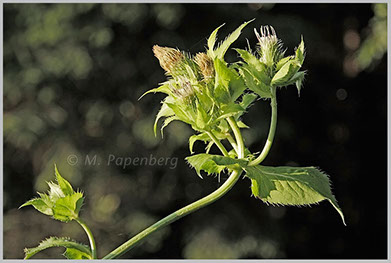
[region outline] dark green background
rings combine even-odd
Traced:
[[[285,88],[278,92],[279,120],[275,142],[264,164],[277,165],[318,166],[330,175],[336,197],[345,214],[347,227],[343,226],[338,214],[328,202],[304,208],[267,206],[251,196],[249,179],[242,180],[222,199],[150,236],[145,243],[126,254],[123,258],[167,259],[224,258],[352,259],[387,258],[387,68],[384,42],[388,34],[384,21],[385,5],[375,7],[368,4],[78,4],[4,4],[4,258],[23,258],[23,248],[36,246],[40,240],[52,235],[67,236],[88,243],[83,230],[74,222],[66,224],[52,220],[29,207],[17,210],[21,204],[47,188],[45,181],[53,180],[54,162],[61,172],[75,187],[85,190],[86,202],[81,214],[95,233],[100,258],[153,222],[211,192],[221,184],[216,178],[206,177],[201,181],[183,160],[189,154],[187,140],[193,131],[185,124],[175,122],[167,128],[163,139],[153,137],[152,125],[163,94],[149,95],[138,102],[140,95],[166,79],[151,50],[154,44],[175,47],[194,54],[204,50],[206,39],[217,26],[226,23],[219,33],[220,40],[245,21],[256,18],[245,30],[233,47],[245,48],[247,38],[254,49],[256,41],[252,28],[268,24],[273,26],[290,55],[304,35],[307,55],[303,68],[309,72],[299,99],[295,87]],[[252,151],[260,151],[268,131],[270,112],[268,102],[258,101],[243,119],[252,129],[243,131],[246,143]],[[178,167],[170,170],[168,166],[134,166],[126,168],[103,164],[109,154],[126,157],[147,156],[178,158]],[[39,254],[34,258],[61,258],[62,249],[51,249]],[[82,165],[86,154],[100,158],[102,165],[89,166]],[[72,166],[67,163],[67,157],[72,154],[79,156],[79,164]],[[239,59],[231,49],[227,55],[228,62]],[[204,146],[197,142],[196,151],[201,152]]]

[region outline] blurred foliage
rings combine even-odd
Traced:
[[[292,50],[303,35],[308,48],[304,67],[309,73],[299,99],[293,88],[279,94],[279,120],[276,139],[266,164],[306,165],[313,164],[321,167],[330,175],[335,187],[335,194],[346,215],[348,227],[344,227],[329,206],[323,203],[312,208],[269,207],[250,197],[249,182],[241,179],[233,190],[218,202],[191,215],[152,235],[145,243],[126,254],[123,258],[339,258],[385,258],[387,254],[387,183],[386,143],[387,139],[387,69],[385,56],[375,55],[379,60],[374,71],[350,74],[345,70],[346,60],[355,49],[344,49],[344,37],[347,32],[361,32],[370,23],[375,39],[387,39],[386,29],[377,25],[384,19],[384,6],[375,6],[374,13],[369,4],[94,4],[4,4],[4,100],[4,204],[4,258],[23,258],[23,248],[35,246],[47,236],[69,236],[88,244],[84,231],[76,224],[55,222],[31,209],[16,210],[22,203],[46,188],[45,182],[53,177],[54,161],[71,184],[85,191],[86,204],[80,213],[95,234],[100,258],[154,221],[213,191],[221,184],[216,178],[206,177],[201,181],[186,164],[183,157],[188,156],[187,140],[192,131],[185,125],[175,122],[167,128],[164,139],[153,137],[153,122],[163,96],[147,96],[138,102],[140,95],[165,80],[165,76],[151,50],[154,44],[175,47],[194,53],[204,51],[206,38],[214,28],[226,22],[221,34],[230,32],[243,22],[255,18],[253,28],[271,23],[288,49]],[[243,131],[246,143],[253,152],[261,149],[268,131],[269,105],[265,102],[252,106],[244,121],[253,129]],[[177,169],[166,166],[130,166],[125,169],[115,165],[107,165],[108,154],[126,157],[178,157]],[[257,41],[251,29],[247,29],[233,47],[247,47],[246,38],[253,44]],[[383,46],[369,36],[363,44],[369,50],[381,50],[373,46]],[[35,257],[54,258],[61,253],[53,248]],[[368,86],[377,86],[377,92],[371,94],[372,107],[368,107]],[[86,156],[97,156],[97,165],[85,165]],[[227,61],[236,60],[236,54],[231,49],[227,54]],[[70,154],[79,158],[76,165],[69,165]],[[369,173],[377,177],[376,182],[366,180]],[[377,197],[376,203],[369,200],[373,196]],[[196,151],[204,145],[195,144]]]
[[[370,19],[369,24],[369,29],[370,33],[361,45],[357,53],[357,60],[360,68],[363,69],[368,68],[372,64],[379,61],[387,51],[387,34],[384,32],[387,32],[387,3],[381,3],[379,4],[373,4],[372,6],[374,13],[374,17]]]

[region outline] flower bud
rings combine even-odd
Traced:
[[[213,60],[205,53],[197,53],[194,60],[199,67],[204,78],[206,80],[210,79],[214,77],[214,69]]]
[[[254,29],[255,34],[259,42],[259,49],[258,51],[261,57],[260,59],[264,64],[270,68],[282,57],[283,53],[281,49],[281,41],[277,37],[275,30],[272,26],[261,26],[260,31],[261,34],[258,33],[256,29]]]
[[[179,66],[180,64],[184,59],[184,54],[177,49],[165,47],[161,47],[157,45],[153,45],[153,51],[156,58],[158,59],[161,66],[168,74],[172,74],[172,71],[176,69],[175,68]]]

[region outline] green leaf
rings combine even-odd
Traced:
[[[223,103],[234,102],[240,96],[241,96],[245,89],[246,88],[243,81],[235,70],[235,69],[228,67],[225,62],[217,58],[214,60],[215,74],[216,72],[215,83],[215,96],[219,102]]]
[[[51,207],[41,198],[35,198],[26,202],[19,207],[20,208],[24,207],[25,206],[32,205],[35,209],[44,214],[49,215],[53,215],[53,213]]]
[[[253,54],[246,50],[235,48],[237,49],[233,49],[238,52],[241,58],[248,64],[253,66],[259,71],[265,70],[264,69],[264,67],[262,65],[261,61]]]
[[[237,164],[238,166],[243,167],[247,164],[246,160],[239,159],[235,159],[228,157],[218,155],[204,154],[199,154],[187,157],[186,158],[187,162],[195,169],[199,177],[203,178],[200,173],[201,170],[206,172],[208,175],[213,174],[220,174],[224,169],[229,168],[237,168]]]
[[[283,66],[289,61],[294,58],[292,57],[294,56],[289,56],[285,57],[279,60],[276,65],[276,71],[279,71],[281,68]]]
[[[245,109],[240,105],[233,102],[226,104],[221,107],[221,115],[216,119],[218,120],[225,119],[231,116],[233,116],[237,114],[243,113]]]
[[[249,89],[257,94],[262,98],[271,98],[271,96],[270,87],[258,80],[250,71],[247,67],[242,67],[240,70],[240,74],[243,76],[245,84]]]
[[[196,120],[196,125],[198,128],[198,130],[205,130],[207,124],[209,119],[209,117],[205,110],[203,108],[201,104],[197,101],[196,102],[197,113]]]
[[[220,28],[226,24],[222,24],[213,31],[209,37],[207,43],[208,48],[207,53],[211,58],[213,58],[215,57],[214,52],[214,48],[216,40],[217,33]]]
[[[185,158],[190,165],[196,170],[197,174],[201,179],[202,177],[200,172],[201,170],[205,171],[208,175],[213,174],[220,174],[225,168],[225,166],[220,166],[216,164],[212,159],[211,161],[211,155],[207,154],[199,154],[191,156]]]
[[[54,207],[52,208],[53,212],[53,218],[59,220],[63,222],[68,222],[74,219],[78,219],[78,213],[81,207],[84,200],[83,195],[83,194],[79,192],[75,192],[74,194],[65,196],[61,198],[56,201]]]
[[[172,121],[178,120],[180,119],[176,116],[170,116],[165,119],[163,124],[161,128],[161,135],[163,138],[163,131],[165,127],[169,125]]]
[[[88,253],[81,251],[75,248],[67,248],[63,255],[68,259],[74,259],[78,260],[87,259],[92,259],[92,256]]]
[[[340,207],[339,207],[335,198],[331,191],[330,185],[330,181],[327,175],[314,167],[268,167],[259,165],[252,167],[245,167],[246,176],[250,178],[252,182],[252,193],[266,203],[281,205],[305,205],[316,204],[324,200],[328,200],[341,216],[342,220],[345,225],[344,216]]]
[[[146,95],[150,93],[156,93],[158,92],[163,93],[169,95],[171,94],[171,91],[168,84],[163,84],[165,85],[161,85],[160,87],[149,90],[142,95],[138,100],[140,100]]]
[[[214,95],[217,101],[224,104],[229,103],[231,100],[229,92],[226,87],[222,86],[224,85],[219,85],[216,81],[215,84]]]
[[[305,55],[305,51],[303,37],[302,35],[301,40],[301,41],[299,45],[296,50],[296,55],[295,59],[299,62],[300,67],[301,67],[304,61]]]
[[[165,117],[169,117],[175,115],[175,112],[165,103],[169,102],[173,102],[173,99],[170,97],[166,97],[166,98],[163,102],[161,108],[158,113],[155,120],[154,125],[154,133],[156,138],[157,132],[157,125],[160,118]]]
[[[284,85],[288,86],[294,84],[296,85],[298,91],[298,95],[300,96],[300,92],[305,78],[306,72],[307,71],[299,71]]]
[[[179,119],[184,122],[189,123],[191,124],[191,120],[189,118],[187,114],[181,107],[174,103],[170,103],[166,102],[165,104],[172,109],[172,110]]]
[[[45,240],[41,241],[41,242],[38,247],[32,248],[25,248],[24,253],[25,251],[25,255],[24,259],[28,259],[30,258],[39,252],[40,252],[46,249],[54,247],[64,247],[68,249],[69,248],[77,250],[89,256],[89,259],[92,259],[91,251],[90,251],[89,247],[83,244],[78,243],[68,238],[62,237],[50,237]]]
[[[239,128],[249,128],[249,126],[248,126],[244,123],[242,121],[238,121],[237,124]]]
[[[271,85],[278,86],[286,86],[286,83],[297,73],[301,66],[296,60],[290,60],[275,74],[271,82]]]
[[[82,192],[74,192],[74,191],[70,183],[61,176],[55,164],[55,172],[56,178],[58,185],[52,182],[48,182],[49,190],[48,194],[38,193],[41,198],[35,198],[27,202],[20,206],[20,208],[29,205],[31,205],[40,212],[44,214],[52,216],[52,218],[65,222],[78,218],[78,214],[83,204],[84,199]]]
[[[215,85],[215,90],[217,86],[221,86],[225,88],[228,94],[229,92],[229,82],[235,77],[223,61],[217,58],[214,61],[214,67],[216,72]]]
[[[57,182],[60,188],[65,195],[70,195],[74,193],[74,191],[70,183],[61,176],[57,168],[56,163],[55,165],[55,173]]]
[[[214,144],[214,141],[210,141],[205,148],[206,152],[206,154],[209,154],[211,148]]]
[[[295,81],[296,87],[298,91],[298,95],[300,98],[300,91],[301,91],[305,76],[306,72],[304,71],[296,73],[294,77],[292,79]]]
[[[252,93],[246,93],[248,94],[244,94],[242,98],[242,102],[241,100],[240,105],[243,109],[247,109],[257,98],[257,95],[256,95]]]
[[[262,84],[269,85],[270,83],[270,78],[267,73],[267,69],[266,65],[259,60],[256,56],[249,52],[245,50],[241,49],[235,49],[239,54],[241,57],[247,64],[245,67],[258,81],[264,83]]]
[[[189,138],[189,149],[191,154],[193,154],[194,153],[193,148],[195,142],[200,140],[205,142],[205,143],[211,140],[208,134],[206,133],[199,133],[201,134],[193,135]]]
[[[254,19],[251,20],[246,22],[241,25],[226,38],[214,51],[214,55],[218,58],[223,59],[226,52],[232,43],[237,40],[241,33],[241,30],[248,24],[254,20]]]

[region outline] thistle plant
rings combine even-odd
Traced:
[[[306,72],[301,69],[305,56],[305,50],[303,36],[293,55],[285,55],[286,51],[272,26],[262,26],[259,31],[254,30],[258,42],[254,52],[250,49],[235,49],[241,60],[228,64],[224,59],[225,54],[234,41],[238,39],[244,27],[252,21],[248,21],[242,24],[223,41],[217,44],[217,34],[221,26],[214,30],[207,41],[206,51],[191,55],[174,48],[155,45],[152,50],[168,78],[159,87],[149,90],[144,95],[159,92],[166,94],[155,120],[154,129],[156,135],[160,118],[164,120],[160,128],[162,136],[164,128],[173,121],[181,121],[191,126],[195,133],[189,139],[190,156],[185,158],[189,165],[195,169],[198,176],[202,178],[202,174],[219,176],[223,171],[230,174],[227,180],[214,192],[176,211],[147,228],[105,256],[104,259],[112,259],[121,256],[154,232],[186,215],[214,202],[228,192],[242,175],[250,180],[252,195],[268,204],[302,206],[316,204],[327,199],[341,216],[343,224],[345,224],[343,213],[331,191],[329,176],[315,167],[266,166],[261,165],[270,151],[276,131],[277,121],[277,90],[282,87],[296,85],[299,96]],[[21,206],[31,205],[39,211],[56,219],[65,222],[76,221],[85,229],[90,241],[90,247],[78,243],[67,238],[50,238],[44,241],[36,248],[26,250],[26,259],[44,249],[55,246],[62,246],[66,248],[64,255],[68,258],[97,258],[95,242],[91,232],[84,222],[80,219],[79,214],[84,198],[82,192],[75,192],[70,184],[63,178],[55,168],[57,184],[49,183],[50,190],[48,194],[39,194],[40,198],[32,199]],[[248,109],[259,98],[269,102],[271,106],[271,117],[269,133],[264,146],[259,154],[250,152],[245,146],[241,130],[250,128],[241,120]],[[193,146],[196,141],[203,141],[206,145],[204,153],[194,154]],[[222,154],[210,154],[210,149],[215,146]],[[228,149],[223,145],[222,141],[227,141]]]

